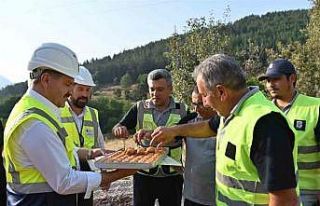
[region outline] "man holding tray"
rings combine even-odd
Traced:
[[[60,120],[60,114],[59,107],[63,107],[73,87],[74,79],[78,74],[79,67],[76,55],[72,50],[60,44],[52,43],[45,43],[35,50],[29,63],[28,68],[31,80],[30,87],[15,106],[11,112],[6,124],[4,135],[4,149],[3,154],[5,165],[7,185],[7,192],[8,196],[7,205],[41,206],[48,205],[77,205],[77,193],[85,193],[90,196],[91,192],[100,186],[104,187],[108,186],[111,182],[121,178],[135,173],[135,170],[118,170],[110,173],[104,172],[99,173],[79,171],[72,169],[71,158],[68,158],[66,146],[68,135]]]

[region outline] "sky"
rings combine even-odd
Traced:
[[[213,14],[216,19],[222,19],[227,6],[231,9],[227,21],[234,21],[251,14],[262,15],[268,12],[311,8],[310,1],[306,0],[53,0],[0,0],[0,74],[14,83],[24,81],[28,78],[27,66],[33,52],[38,47],[45,42],[54,42],[62,44],[72,49],[77,55],[80,63],[88,59],[99,58],[119,53],[126,49],[130,49],[171,36],[174,32],[183,33],[186,22],[189,18],[208,17]]]

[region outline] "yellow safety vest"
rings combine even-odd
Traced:
[[[78,132],[78,129],[75,121],[72,114],[71,109],[67,104],[65,107],[61,109],[61,120],[64,126],[72,140],[77,147],[82,147],[90,149],[99,147],[98,142],[98,131],[99,125],[98,116],[98,112],[96,109],[86,106],[85,109],[85,115],[84,115],[81,129],[81,133]]]
[[[19,163],[16,159],[16,149],[13,144],[19,137],[13,135],[15,130],[21,125],[25,123],[28,119],[35,119],[40,121],[47,125],[51,129],[53,133],[57,134],[57,138],[61,138],[59,139],[65,144],[68,138],[67,132],[66,131],[61,123],[54,113],[44,104],[40,101],[28,95],[24,95],[18,103],[14,107],[7,121],[5,130],[4,135],[4,158],[6,173],[7,182],[14,191],[26,194],[39,193],[52,191],[52,188],[48,184],[45,178],[41,174],[35,167],[25,167]],[[72,158],[73,164],[75,164],[74,158]],[[70,161],[70,166],[73,166],[71,162]]]
[[[281,113],[281,111],[271,102],[267,100],[261,92],[257,92],[242,103],[241,109],[234,114],[233,118],[224,125],[222,118],[220,124],[217,135],[216,154],[216,184],[217,196],[216,194],[217,205],[268,205],[269,198],[268,193],[264,188],[259,177],[257,170],[250,157],[251,144],[252,144],[254,128],[258,120],[263,116],[273,111]],[[234,150],[234,159],[227,157],[226,151]]]
[[[320,147],[319,143],[316,139],[314,130],[317,124],[319,117],[320,99],[303,95],[299,93],[298,95],[286,116],[295,134],[297,146],[298,146],[298,169],[299,185],[301,193],[311,193],[320,192]]]
[[[148,105],[150,100],[146,100],[144,101],[139,101],[137,104],[137,111],[138,109],[137,118],[137,123],[136,128],[137,132],[140,129],[153,130],[157,128],[158,127],[155,122],[154,122],[152,113],[152,109],[148,108],[147,105]],[[175,125],[180,121],[180,119],[186,115],[186,110],[184,105],[180,103],[174,103],[176,104],[176,108],[171,110],[171,112],[165,126],[167,127]],[[169,156],[170,156],[176,160],[179,161],[181,160],[182,150],[181,142],[177,142],[170,145],[169,146]],[[174,172],[174,169],[170,167],[170,173]]]

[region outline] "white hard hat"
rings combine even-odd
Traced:
[[[60,44],[54,43],[45,43],[35,50],[30,61],[29,60],[28,70],[31,71],[40,67],[46,67],[48,68],[56,71],[73,78],[76,78],[79,72],[79,68],[77,56],[76,55],[73,51],[66,47]]]
[[[92,76],[89,70],[83,66],[79,66],[79,75],[76,77],[74,82],[78,84],[89,86],[91,87],[96,86],[96,85],[93,80]]]

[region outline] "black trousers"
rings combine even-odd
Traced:
[[[78,196],[78,206],[93,206],[93,193],[92,193],[90,198],[88,199],[84,199],[85,193],[79,193]],[[87,162],[88,161],[80,161],[80,170],[83,171],[91,171],[91,170]]]
[[[155,199],[158,199],[160,206],[181,206],[182,191],[183,179],[182,175],[177,175],[165,177],[153,177],[139,174],[135,174],[133,179],[134,195],[134,206],[154,206]]]
[[[85,193],[79,193],[78,196],[78,206],[93,206],[93,194],[90,195],[92,196],[88,199],[84,199]]]
[[[61,206],[76,206],[76,196],[75,194],[69,195],[61,195],[54,192],[45,193],[27,194],[22,194],[16,193],[9,189],[7,189],[7,206]]]
[[[209,205],[205,205],[197,203],[187,199],[185,199],[184,202],[184,206],[207,206]]]
[[[6,174],[3,166],[3,162],[1,154],[1,149],[0,152],[0,206],[5,205],[6,205],[7,198],[6,189]]]

